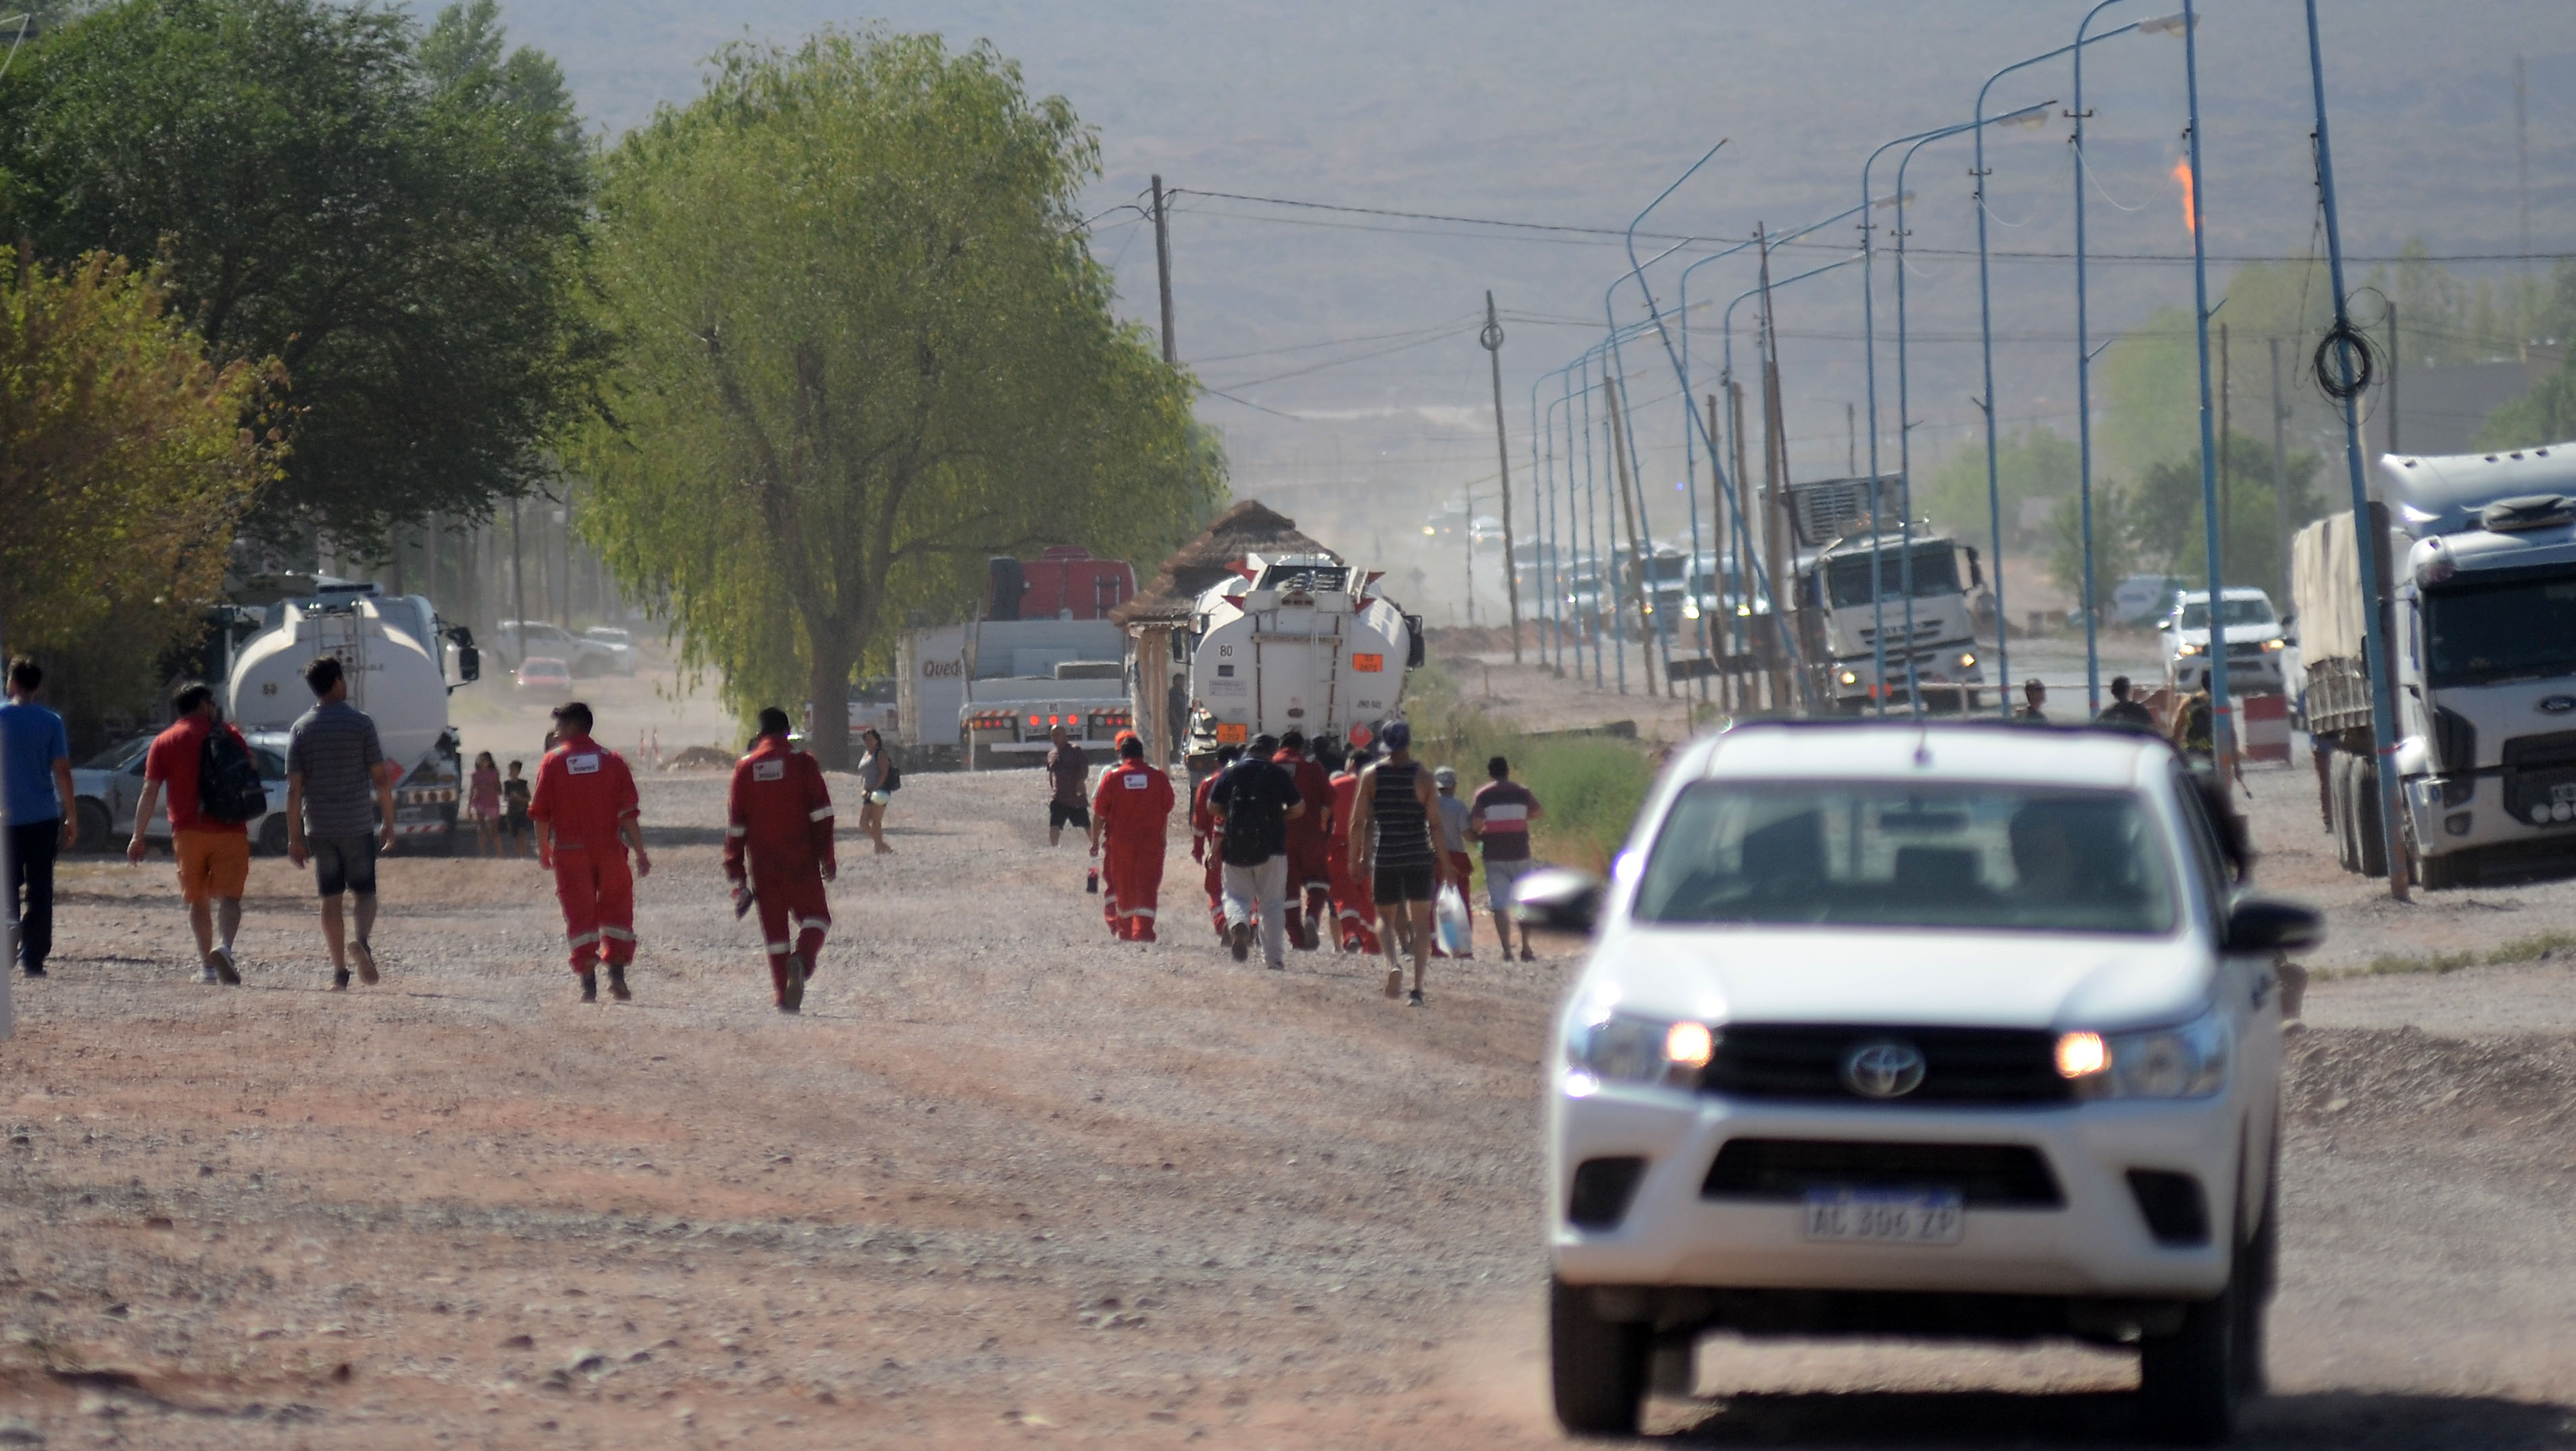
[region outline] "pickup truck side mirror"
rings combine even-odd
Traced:
[[[1512,917],[1524,926],[1589,936],[1597,924],[1603,884],[1588,875],[1566,869],[1550,868],[1532,872],[1514,885]]]
[[[457,662],[459,677],[464,683],[472,683],[480,679],[480,652],[476,646],[464,645],[458,648]]]
[[[2304,952],[2320,944],[2325,936],[2322,916],[2307,906],[2275,898],[2249,896],[2237,902],[2229,913],[2223,946],[2230,953]]]
[[[2168,617],[2157,619],[2156,628],[2159,632],[2170,632],[2172,628],[2172,620]]]

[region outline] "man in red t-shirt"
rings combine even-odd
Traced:
[[[1350,870],[1347,828],[1355,809],[1360,773],[1372,757],[1364,747],[1351,752],[1345,770],[1330,776],[1332,819],[1336,827],[1326,843],[1331,902],[1337,919],[1337,948],[1342,951],[1376,955],[1381,949],[1374,926],[1376,911],[1371,882]]]
[[[571,968],[580,977],[582,1001],[597,1001],[596,966],[606,962],[612,996],[620,1002],[632,998],[623,972],[635,954],[633,880],[650,874],[650,862],[641,838],[637,789],[625,761],[590,738],[595,720],[588,706],[575,700],[554,709],[557,743],[541,762],[530,807],[540,865],[553,870],[567,931]],[[633,871],[630,875],[626,851],[633,847]]]
[[[1176,800],[1168,775],[1145,762],[1142,739],[1127,733],[1119,740],[1120,762],[1103,772],[1092,801],[1092,854],[1101,855],[1105,836],[1107,847],[1103,871],[1105,900],[1115,914],[1111,926],[1119,939],[1144,942],[1157,941],[1156,920],[1166,847],[1167,822]]]
[[[172,698],[176,722],[154,739],[147,756],[144,789],[136,807],[127,857],[139,864],[147,853],[147,827],[158,799],[165,793],[180,886],[200,956],[202,983],[240,984],[234,948],[249,865],[248,823],[221,821],[202,815],[199,808],[200,761],[210,733],[225,732],[247,757],[250,749],[235,727],[218,719],[211,687],[193,682],[182,686]]]
[[[1324,808],[1333,800],[1330,776],[1308,753],[1302,732],[1292,730],[1284,734],[1273,762],[1290,772],[1301,800],[1315,806],[1288,823],[1286,845],[1288,920],[1285,925],[1289,939],[1298,949],[1312,951],[1318,947],[1318,923],[1330,914],[1330,870],[1326,852],[1334,819]]]
[[[779,1011],[798,1013],[830,920],[825,883],[837,876],[833,807],[819,763],[788,742],[789,720],[783,709],[763,708],[753,749],[739,760],[731,782],[723,870],[734,885],[738,913],[747,898],[758,909]]]

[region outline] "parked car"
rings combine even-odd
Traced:
[[[2139,1353],[2141,1408],[2156,1435],[2202,1441],[2226,1435],[2239,1396],[2262,1386],[2264,1316],[2277,1256],[2283,956],[2320,940],[2316,913],[2240,891],[2245,859],[2223,802],[2164,742],[2135,734],[1990,723],[1762,722],[1727,730],[1682,752],[1653,792],[1605,887],[1568,872],[1533,874],[1518,894],[1525,919],[1598,934],[1557,1021],[1548,1071],[1552,1384],[1558,1418],[1574,1433],[1633,1433],[1649,1386],[1680,1387],[1703,1331],[2082,1341]]]
[[[520,696],[570,698],[574,684],[572,671],[563,659],[549,657],[532,657],[522,662],[514,674],[514,689]]]
[[[581,638],[584,644],[604,652],[602,673],[612,673],[623,676],[632,676],[637,673],[639,652],[629,631],[618,627],[594,626],[584,631]]]
[[[75,852],[96,854],[114,851],[131,835],[134,811],[143,789],[146,760],[152,736],[147,734],[125,740],[72,768],[78,825]],[[253,742],[252,751],[265,785],[268,810],[247,825],[254,851],[264,854],[283,855],[288,841],[286,768],[282,753]],[[171,835],[166,809],[157,809],[145,828],[147,841],[167,843]]]
[[[2167,614],[2177,593],[2189,586],[2189,581],[2174,576],[2158,574],[2133,574],[2123,578],[2111,592],[2107,601],[2109,620],[2114,623],[2141,626]]]
[[[497,623],[493,647],[513,666],[529,658],[552,658],[564,663],[578,677],[594,676],[618,668],[618,652],[610,642],[572,633],[550,622],[506,620]],[[630,639],[628,659],[632,659]]]

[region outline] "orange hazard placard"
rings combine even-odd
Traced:
[[[1381,673],[1384,667],[1384,655],[1375,653],[1354,653],[1350,658],[1352,669],[1359,673]]]
[[[1216,728],[1216,739],[1219,744],[1245,744],[1248,739],[1248,727],[1243,724],[1233,724],[1219,723]]]

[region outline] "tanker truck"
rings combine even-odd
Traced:
[[[462,768],[458,740],[448,721],[447,697],[452,688],[479,678],[479,656],[466,630],[444,626],[425,596],[380,597],[373,585],[331,586],[319,594],[269,604],[261,631],[242,644],[227,683],[229,717],[256,746],[285,757],[291,725],[315,702],[301,675],[308,662],[325,653],[340,659],[349,683],[349,702],[375,720],[386,759],[397,768],[394,829],[398,847],[435,854],[454,850]],[[457,681],[447,679],[445,646],[454,643]]]
[[[1328,554],[1251,555],[1238,564],[1235,577],[1203,591],[1193,611],[1186,752],[1194,775],[1205,772],[1221,744],[1246,744],[1255,736],[1299,730],[1311,739],[1344,736],[1353,725],[1379,721],[1399,712],[1407,673],[1424,662],[1421,622],[1374,592],[1378,574],[1364,574]]]
[[[2322,812],[2345,870],[2383,876],[2388,868],[2376,770],[2382,757],[2373,728],[2370,681],[2381,673],[2367,657],[2358,550],[2373,547],[2388,591],[2386,640],[2394,691],[2401,815],[2398,834],[2414,879],[2428,890],[2576,868],[2576,442],[2504,454],[2382,457],[2378,470],[2395,516],[2374,504],[2375,524],[2357,537],[2349,511],[2310,524],[2293,540],[2293,592],[2304,679],[2302,714],[2318,772]]]

